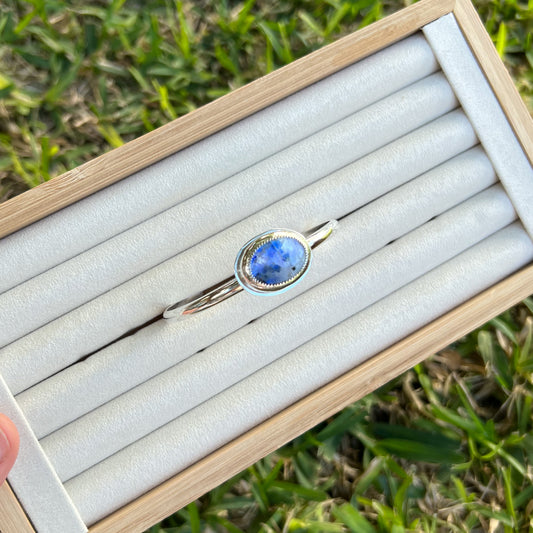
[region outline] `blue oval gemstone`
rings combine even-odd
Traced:
[[[303,245],[296,239],[289,237],[281,237],[267,242],[259,247],[253,255],[250,261],[250,272],[256,279],[266,284],[271,285],[287,282],[298,274],[304,266],[306,262],[306,251]]]

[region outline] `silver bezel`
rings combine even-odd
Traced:
[[[268,294],[279,293],[293,286],[296,282],[300,281],[307,271],[311,260],[311,248],[308,242],[304,236],[296,231],[285,229],[278,229],[265,232],[255,237],[249,241],[242,247],[237,256],[235,263],[235,276],[240,285],[246,290],[255,294]],[[303,245],[305,252],[305,260],[304,264],[298,273],[292,278],[283,283],[273,284],[266,284],[253,276],[250,270],[250,262],[255,252],[259,247],[268,242],[282,237],[293,238]]]

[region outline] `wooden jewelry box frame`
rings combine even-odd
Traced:
[[[288,65],[178,119],[0,205],[0,238],[16,231],[160,160],[420,30],[424,26],[452,12],[529,162],[533,164],[533,122],[508,73],[502,63],[470,0],[423,0],[417,3]],[[533,265],[529,265],[405,338],[394,345],[290,406],[90,527],[90,533],[106,533],[143,531],[345,407],[381,386],[533,293]],[[0,489],[0,533],[27,533],[35,531],[9,486],[6,482]]]

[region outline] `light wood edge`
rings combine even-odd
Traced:
[[[533,293],[533,268],[532,264],[451,311],[377,355],[302,399],[206,457],[91,527],[88,533],[128,533],[141,532],[186,505],[296,437],[414,366]]]
[[[424,0],[406,8],[337,41],[220,98],[172,122],[63,174],[0,205],[0,238],[11,233],[146,167],[228,126],[377,51],[417,31],[424,25],[451,11],[455,0]]]
[[[463,34],[484,74],[499,102],[516,136],[531,164],[533,165],[533,121],[525,103],[518,92],[510,75],[501,60],[484,25],[470,0],[456,0],[453,13]]]
[[[0,533],[36,533],[12,490],[7,481],[4,484],[0,486]]]

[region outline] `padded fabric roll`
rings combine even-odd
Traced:
[[[343,218],[332,237],[315,249],[313,264],[304,281],[286,293],[268,298],[259,298],[244,292],[211,309],[180,322],[178,327],[171,321],[158,321],[94,354],[82,362],[72,366],[17,395],[17,400],[38,436],[42,437],[172,366],[315,285],[346,268],[442,212],[450,208],[494,183],[496,179],[493,169],[480,148],[474,148]],[[364,191],[367,178],[374,179],[372,169],[368,168],[369,174],[356,174],[361,181],[343,190],[338,199],[360,198],[357,194],[358,190]],[[302,208],[308,205],[302,197]]]
[[[442,73],[436,73],[264,160],[166,212],[0,295],[0,314],[3,324],[0,334],[0,346],[6,345],[186,249],[296,191],[448,112],[455,107],[457,103],[448,83]]]
[[[155,215],[329,125],[436,71],[438,66],[430,49],[422,35],[417,34],[387,48],[191,146],[26,228],[0,241],[0,293],[54,266]]]
[[[304,231],[330,218],[339,217],[357,208],[393,187],[413,177],[419,169],[423,170],[464,150],[477,141],[472,129],[462,112],[454,112],[420,130],[416,136],[402,139],[387,148],[376,152],[326,178],[311,185],[186,251],[49,324],[0,351],[0,370],[13,391],[17,393],[71,364],[84,355],[113,341],[122,334],[154,317],[170,304],[218,282],[231,274],[236,253],[242,245],[255,235],[271,227],[286,227]],[[422,141],[419,146],[410,143],[417,139]]]
[[[447,14],[422,29],[461,102],[462,107],[473,123],[481,141],[518,213],[523,224],[530,236],[533,236],[533,187],[533,168],[519,142],[496,97],[463,36],[453,14]]]
[[[424,225],[287,303],[183,362],[44,438],[40,443],[62,481],[70,479],[219,393],[380,299],[391,293],[514,221],[516,217],[512,204],[501,187],[496,185]]]
[[[504,229],[362,312],[355,315],[187,413],[67,482],[65,486],[86,522],[91,524],[148,490],[312,391],[323,385],[510,274],[533,259],[533,243],[518,222]]]

